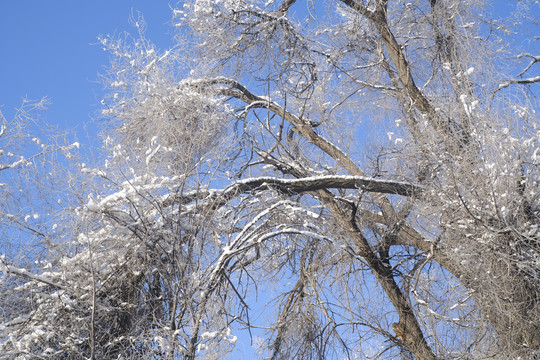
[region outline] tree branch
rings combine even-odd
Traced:
[[[523,85],[526,84],[530,84],[540,82],[540,75],[538,75],[538,76],[520,79],[515,79],[509,80],[499,85],[496,91],[498,91],[509,86],[513,84],[519,84]]]
[[[35,274],[28,271],[27,269],[15,267],[16,266],[9,265],[0,257],[0,272],[13,275],[31,280],[42,283],[55,288],[65,290],[64,286],[60,285],[49,279],[41,275]]]
[[[421,186],[399,181],[375,179],[374,178],[355,176],[321,176],[319,177],[314,177],[294,179],[282,179],[270,177],[264,177],[247,179],[237,182],[224,191],[227,193],[235,193],[244,192],[257,189],[262,190],[274,188],[286,193],[300,193],[334,188],[345,189],[361,189],[370,192],[392,194],[406,196],[415,196],[420,194],[423,189]]]
[[[520,72],[517,76],[518,77],[520,77],[526,73],[535,63],[540,62],[540,55],[534,55],[527,53],[523,53],[517,56],[518,60],[519,59],[526,57],[528,57],[532,58],[532,59],[526,68]]]
[[[278,11],[279,12],[285,14],[289,9],[296,1],[297,0],[286,0],[279,6]]]
[[[229,201],[241,194],[252,191],[276,190],[283,193],[291,195],[328,189],[357,189],[376,193],[415,197],[420,195],[424,189],[422,186],[402,181],[386,180],[359,176],[340,176],[328,175],[330,176],[309,177],[293,179],[286,179],[271,177],[248,178],[234,183],[223,189],[212,189],[198,190],[181,195],[173,194],[167,199],[163,200],[162,206],[169,206],[174,202],[186,205],[196,201],[204,201],[212,208],[218,208],[224,205]]]
[[[189,82],[191,86],[203,86],[224,85],[228,86],[216,89],[219,95],[230,96],[240,100],[253,107],[265,108],[279,116],[280,116],[292,125],[294,131],[332,158],[350,174],[354,176],[366,177],[366,175],[349,156],[331,142],[314,131],[311,121],[307,121],[301,117],[295,115],[267,97],[259,96],[255,95],[237,81],[223,77],[218,77],[213,79],[202,79]],[[373,197],[383,212],[390,217],[394,217],[395,213],[389,200],[381,193],[373,193]]]

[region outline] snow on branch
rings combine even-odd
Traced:
[[[540,62],[540,55],[534,55],[527,53],[523,53],[517,56],[518,59],[524,58],[526,57],[531,59],[530,63],[517,75],[515,79],[508,80],[498,85],[497,91],[507,87],[513,84],[530,84],[540,82],[540,75],[525,78],[521,78],[535,63]]]
[[[505,81],[507,82],[502,83],[498,86],[497,91],[507,87],[513,84],[530,84],[540,82],[540,75],[538,75],[538,76],[520,79],[516,79]]]
[[[210,189],[190,192],[179,197],[175,196],[164,200],[163,205],[167,206],[171,200],[185,205],[197,201],[203,201],[209,206],[213,208],[218,208],[224,205],[229,201],[241,194],[253,191],[259,191],[274,190],[289,195],[293,195],[308,192],[312,192],[324,189],[357,189],[375,193],[381,193],[405,196],[418,196],[425,190],[422,186],[403,181],[377,179],[369,177],[329,175],[330,176],[322,176],[293,179],[287,179],[271,177],[261,177],[244,179],[236,182],[221,190]]]
[[[3,256],[0,256],[0,272],[16,276],[21,277],[41,283],[45,284],[58,289],[65,289],[62,285],[58,284],[44,276],[36,274],[30,272],[26,269],[13,266],[8,264],[4,261]]]
[[[284,179],[269,177],[252,178],[239,181],[228,188],[225,192],[232,192],[237,193],[258,190],[275,189],[284,193],[291,194],[295,194],[333,188],[348,189],[359,189],[371,192],[393,194],[405,196],[412,196],[420,194],[423,187],[406,182],[390,180],[374,179],[375,178],[356,176],[331,176],[323,176],[294,179]]]
[[[534,55],[527,53],[523,53],[517,56],[518,60],[519,59],[526,57],[531,58],[531,60],[527,67],[519,74],[516,76],[519,77],[525,74],[535,63],[540,62],[540,55]]]

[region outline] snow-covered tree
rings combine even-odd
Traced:
[[[539,197],[540,131],[537,113],[537,54],[519,51],[511,42],[514,24],[523,27],[538,4],[521,0],[511,21],[496,20],[482,0],[419,0],[407,2],[381,0],[299,1],[192,0],[175,11],[179,46],[162,52],[144,38],[142,19],[134,21],[141,34],[134,39],[102,38],[102,45],[113,55],[112,66],[104,78],[111,94],[102,101],[107,124],[102,163],[94,166],[79,164],[78,207],[41,268],[28,269],[1,259],[0,268],[12,290],[2,298],[0,350],[8,358],[201,358],[220,359],[235,348],[238,336],[252,340],[261,358],[507,359],[540,357],[540,201]]]
[[[32,101],[25,99],[10,120],[0,111],[0,273],[0,312],[2,320],[0,327],[2,347],[12,334],[18,332],[20,326],[28,321],[41,291],[50,287],[53,283],[43,276],[43,271],[51,266],[51,256],[55,251],[55,243],[69,232],[70,224],[66,223],[59,225],[62,210],[72,201],[66,195],[66,186],[70,170],[59,163],[68,164],[76,155],[79,144],[75,142],[68,142],[66,134],[53,128],[40,126],[39,116],[48,103],[47,99]],[[0,358],[14,358],[16,353],[9,350],[0,354]],[[41,334],[40,326],[34,328],[35,334]],[[37,285],[35,289],[30,283]]]

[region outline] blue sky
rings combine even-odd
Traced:
[[[6,118],[11,118],[14,113],[14,108],[19,106],[22,98],[39,99],[46,95],[52,102],[48,111],[43,113],[45,121],[65,129],[74,129],[80,140],[84,141],[95,136],[95,127],[91,121],[97,117],[103,87],[98,82],[98,73],[103,72],[108,63],[108,56],[98,44],[97,35],[117,34],[125,31],[136,32],[128,22],[131,12],[141,11],[149,25],[147,35],[159,48],[167,48],[173,44],[174,28],[171,24],[172,13],[171,8],[177,2],[162,0],[94,0],[90,1],[26,0],[2,0],[0,6],[0,100],[1,110]],[[88,132],[84,127],[88,124]]]

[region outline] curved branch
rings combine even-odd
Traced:
[[[523,53],[517,56],[518,60],[519,59],[525,58],[523,57],[528,57],[532,59],[526,68],[525,68],[516,76],[519,77],[520,77],[524,75],[535,63],[540,62],[540,55],[534,55],[527,53]]]
[[[264,108],[280,116],[292,125],[294,131],[317,147],[332,158],[350,174],[353,176],[365,177],[366,175],[349,156],[335,145],[314,131],[312,122],[295,115],[267,97],[257,96],[237,81],[223,77],[219,77],[212,79],[203,79],[190,81],[190,85],[195,86],[205,86],[226,85],[216,89],[218,95],[229,96],[240,100],[253,107]],[[374,192],[373,197],[378,204],[385,215],[392,218],[395,217],[395,212],[388,198],[380,192]]]

